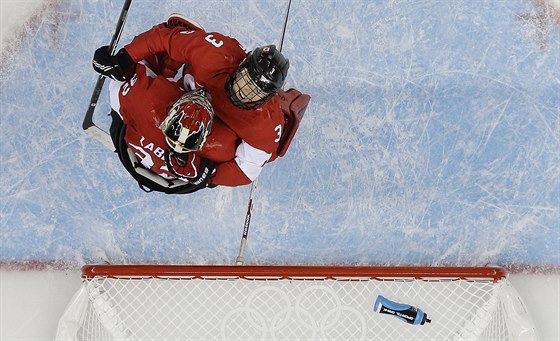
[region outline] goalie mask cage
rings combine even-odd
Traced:
[[[416,267],[311,267],[289,266],[149,266],[92,265],[83,267],[83,284],[70,303],[59,323],[56,340],[522,340],[537,340],[537,335],[528,313],[519,295],[507,280],[506,273],[502,268]],[[379,294],[398,303],[415,306],[427,314],[431,322],[423,325],[411,325],[393,316],[374,312],[374,303]]]

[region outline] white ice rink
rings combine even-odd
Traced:
[[[311,106],[287,156],[264,169],[247,254],[252,264],[420,264],[528,266],[531,272],[511,274],[510,279],[523,298],[544,341],[560,341],[560,207],[560,110],[560,17],[542,10],[545,3],[560,10],[560,0],[521,0],[331,1],[295,0],[285,48],[292,62],[290,83],[312,95]],[[220,264],[233,262],[239,243],[248,189],[220,189],[196,196],[212,216],[192,218],[187,209],[178,214],[175,207],[191,207],[195,199],[143,194],[122,170],[115,156],[82,132],[80,126],[96,78],[89,62],[95,48],[109,38],[122,2],[117,0],[0,0],[0,36],[2,41],[0,119],[2,156],[0,170],[0,341],[53,340],[58,319],[80,283],[78,267],[88,262],[131,262],[154,261]],[[204,25],[240,38],[249,47],[275,38],[282,24],[283,2],[267,0],[157,1],[135,0],[122,42],[174,11],[189,8]],[[61,261],[75,265],[71,270],[9,271],[10,264],[36,260],[40,262]],[[429,12],[434,3],[441,12]]]

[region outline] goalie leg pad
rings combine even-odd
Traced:
[[[168,17],[167,21],[167,25],[169,28],[182,27],[188,29],[189,31],[204,30],[204,29],[200,24],[193,20],[188,18],[182,14],[174,13]]]

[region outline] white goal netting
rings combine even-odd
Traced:
[[[401,275],[366,273],[362,271],[353,275],[344,272],[332,275],[295,272],[288,276],[289,268],[279,268],[279,275],[274,276],[274,268],[266,267],[267,271],[250,274],[211,273],[207,275],[171,272],[167,274],[101,275],[87,277],[60,322],[57,339],[62,340],[501,340],[536,339],[536,333],[522,301],[506,278],[486,277],[476,274],[471,278],[449,274],[432,274],[428,277],[405,272]],[[378,295],[420,308],[427,314],[431,322],[423,325],[408,324],[393,316],[376,313],[373,307]]]

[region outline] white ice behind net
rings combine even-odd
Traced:
[[[89,299],[82,326],[78,332],[78,340],[311,340],[512,340],[504,308],[499,299],[499,293],[506,280],[494,283],[490,280],[393,280],[389,281],[367,280],[308,280],[186,279],[123,279],[95,278],[84,283]],[[374,312],[373,306],[378,294],[393,300],[421,308],[433,322],[422,325],[410,325],[394,317]]]

